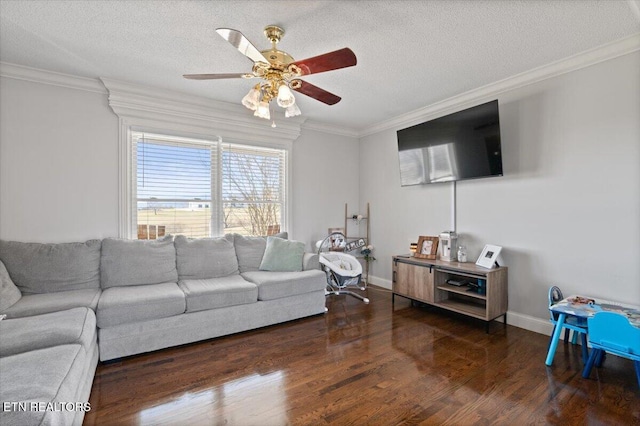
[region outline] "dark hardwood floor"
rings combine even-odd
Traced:
[[[335,295],[327,299],[328,313],[262,329],[132,357],[110,364],[99,364],[90,399],[92,409],[85,417],[86,425],[213,425],[358,424],[375,425],[420,424],[480,425],[484,424],[623,425],[640,424],[640,394],[631,361],[608,355],[602,368],[593,370],[590,380],[581,378],[580,347],[560,344],[552,367],[547,368],[544,363],[548,342],[547,336],[494,322],[486,335],[484,323],[432,308],[412,307],[408,300],[398,297],[392,309],[390,292],[371,286],[367,291],[371,303],[366,305],[352,297]]]

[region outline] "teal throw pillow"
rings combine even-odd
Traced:
[[[265,271],[293,272],[302,271],[304,250],[305,246],[303,242],[292,241],[272,236],[268,236],[266,246],[262,261],[259,269]]]

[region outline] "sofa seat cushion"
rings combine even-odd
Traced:
[[[176,254],[172,236],[167,236],[159,240],[129,240],[105,238],[102,243],[100,271],[101,288],[106,289],[111,287],[156,284],[179,281],[176,266]]]
[[[7,318],[14,318],[45,314],[80,307],[84,307],[89,308],[95,311],[98,305],[98,301],[101,293],[101,289],[87,289],[81,290],[63,291],[45,294],[26,294],[7,310],[2,313],[7,315]]]
[[[232,276],[208,279],[183,280],[178,283],[186,297],[187,312],[193,312],[197,311],[258,302],[258,287],[254,284],[245,280],[239,275],[232,275]]]
[[[185,313],[185,296],[176,283],[162,283],[160,284],[131,286],[123,287],[114,287],[104,290],[98,304],[97,313],[97,326],[102,328],[154,319],[164,318]]]
[[[319,270],[307,270],[309,271],[290,272],[252,271],[241,274],[244,278],[258,286],[258,300],[271,300],[325,289],[326,283],[325,273]]]
[[[88,308],[75,308],[69,310],[22,318],[0,320],[0,357],[8,356],[33,350],[68,344],[80,344],[84,349],[88,354],[92,346],[96,345],[96,318],[94,312]]]
[[[180,280],[188,280],[214,278],[239,274],[238,266],[238,262],[234,245],[234,238],[233,234],[228,234],[223,237],[215,238],[188,238],[182,235],[176,236],[174,243],[175,244],[177,269]]]
[[[32,402],[44,404],[45,410],[34,410],[20,411],[16,408],[5,411],[0,411],[0,425],[69,425],[74,423],[75,411],[60,409],[60,404],[68,402],[80,402],[80,396],[79,384],[84,382],[89,358],[80,344],[58,346],[36,350],[0,358],[0,371],[2,371],[2,386],[0,386],[0,401],[7,402]],[[57,411],[45,409],[48,403],[58,405]]]
[[[26,243],[0,240],[0,259],[5,265],[15,285],[24,293],[45,293],[96,288],[100,288],[100,266],[101,240],[92,240],[82,243],[64,243],[54,244]]]

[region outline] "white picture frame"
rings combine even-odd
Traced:
[[[482,251],[476,262],[476,265],[486,268],[491,269],[495,266],[497,258],[499,254],[502,249],[502,247],[494,245],[487,244]]]

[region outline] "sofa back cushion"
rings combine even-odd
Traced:
[[[238,274],[238,262],[234,245],[234,237],[231,233],[225,236],[217,238],[203,238],[193,239],[182,236],[176,236],[174,243],[176,251],[176,259],[178,275],[180,280],[202,279],[215,278]]]
[[[255,271],[259,269],[266,246],[266,239],[262,237],[254,237],[244,236],[234,233],[236,253],[238,262],[239,270],[242,273],[250,271]]]
[[[103,240],[101,263],[101,287],[104,289],[112,287],[155,284],[179,281],[176,266],[176,255],[172,236],[157,240],[129,240],[108,238]]]
[[[100,262],[101,240],[90,240],[86,242],[49,244],[35,243],[26,243],[0,240],[0,259],[5,265],[14,283],[25,294],[38,294],[62,291],[96,288],[100,288]]]
[[[22,296],[21,292],[15,285],[11,279],[9,274],[3,262],[0,260],[0,313],[1,313],[16,303]]]
[[[254,237],[244,236],[237,234],[233,234],[235,238],[234,242],[237,256],[239,269],[240,273],[259,270],[265,250],[267,241],[265,237]],[[285,231],[274,235],[280,238],[287,239],[288,235]]]

